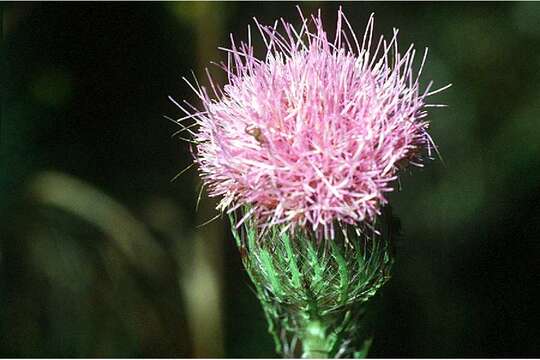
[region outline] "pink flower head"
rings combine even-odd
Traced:
[[[190,85],[202,102],[204,111],[190,105],[190,111],[177,104],[198,126],[198,131],[192,132],[196,146],[195,161],[211,196],[222,196],[218,209],[231,212],[246,204],[250,209],[239,222],[238,226],[250,216],[262,226],[281,224],[286,228],[309,227],[322,237],[333,238],[336,223],[359,224],[373,221],[387,202],[386,194],[392,190],[400,168],[408,164],[420,166],[424,154],[431,155],[432,143],[427,131],[425,98],[445,88],[429,93],[429,86],[421,93],[418,81],[427,53],[427,49],[417,74],[412,70],[415,51],[412,46],[403,54],[398,53],[396,28],[390,42],[382,37],[372,43],[374,19],[371,15],[364,36],[358,39],[340,8],[338,12],[336,36],[330,39],[323,27],[320,14],[306,18],[300,13],[302,24],[299,30],[283,20],[273,26],[264,26],[255,21],[266,46],[266,55],[262,58],[255,57],[248,27],[248,42],[236,45],[231,35],[231,49],[222,49],[228,53],[228,63],[221,65],[228,75],[228,83],[221,89],[209,78],[214,97],[210,97],[204,87]]]

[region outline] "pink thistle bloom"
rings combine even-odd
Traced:
[[[195,162],[210,196],[222,196],[217,209],[232,212],[246,204],[250,209],[239,222],[238,226],[250,216],[262,227],[281,224],[287,229],[310,228],[319,236],[334,238],[336,223],[355,224],[373,222],[387,201],[386,194],[392,191],[400,169],[407,164],[420,166],[424,157],[430,157],[433,144],[427,131],[426,97],[448,87],[429,92],[430,84],[421,92],[418,81],[427,55],[427,48],[418,71],[415,75],[412,67],[415,51],[412,45],[403,55],[398,52],[396,28],[389,42],[383,36],[373,42],[374,19],[371,15],[364,36],[358,39],[340,8],[338,12],[336,34],[332,41],[323,28],[320,14],[306,18],[300,13],[302,24],[299,30],[283,20],[273,26],[264,26],[255,21],[266,46],[266,57],[255,58],[248,26],[248,42],[236,45],[231,35],[231,49],[222,49],[228,53],[228,64],[221,64],[228,76],[228,82],[221,90],[208,75],[214,98],[210,97],[204,87],[189,84],[202,102],[204,109],[200,110],[188,104],[191,111],[177,104],[188,115],[183,119],[194,118],[198,131],[192,133],[196,147]]]

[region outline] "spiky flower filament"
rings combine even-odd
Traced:
[[[373,36],[374,20],[372,15],[361,41],[357,38],[344,14],[338,10],[336,36],[331,41],[323,27],[320,13],[308,19],[300,13],[302,24],[298,30],[282,19],[280,25],[266,26],[256,23],[267,49],[266,56],[261,59],[255,57],[249,29],[247,42],[237,46],[231,36],[231,47],[227,49],[228,63],[222,65],[228,76],[228,82],[221,90],[208,75],[214,99],[197,83],[191,86],[203,104],[204,111],[192,106],[188,109],[178,104],[198,126],[197,132],[192,132],[196,146],[195,160],[210,195],[221,197],[218,208],[230,213],[248,204],[251,209],[236,226],[252,216],[261,227],[281,225],[287,230],[310,228],[321,238],[335,238],[335,223],[356,224],[373,222],[387,201],[386,194],[393,191],[393,182],[397,179],[400,168],[409,164],[420,166],[425,155],[430,156],[433,144],[427,132],[426,97],[443,89],[429,93],[430,84],[420,92],[419,81],[427,50],[417,73],[412,69],[415,52],[413,45],[400,55],[397,44],[397,29],[388,42],[382,36],[375,42]]]

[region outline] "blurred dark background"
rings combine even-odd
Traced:
[[[169,181],[191,162],[188,144],[170,136],[179,128],[161,116],[181,117],[182,113],[166,97],[196,101],[181,76],[189,77],[192,70],[200,77],[207,65],[218,78],[223,75],[208,62],[225,58],[216,48],[228,45],[229,32],[243,40],[254,15],[266,24],[281,16],[298,24],[295,3],[63,3],[3,3],[0,202],[0,357],[274,357],[273,344],[224,219],[200,228],[195,227],[214,216],[213,203],[204,196],[199,210],[195,210],[200,183],[193,168],[173,182]],[[540,3],[394,3],[344,3],[344,10],[358,33],[362,33],[370,12],[376,13],[376,32],[389,35],[393,26],[399,28],[402,50],[413,41],[418,49],[431,48],[423,81],[433,80],[438,88],[452,82],[454,86],[431,100],[449,104],[449,108],[431,110],[432,134],[443,158],[402,177],[403,190],[390,198],[403,226],[393,278],[377,298],[372,357],[540,357],[539,295],[540,247]],[[338,3],[302,3],[305,14],[320,8],[330,30],[334,25]]]

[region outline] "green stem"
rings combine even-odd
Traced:
[[[305,327],[304,333],[303,333],[301,338],[302,342],[302,358],[328,358],[330,349],[329,348],[328,340],[326,337],[326,330],[323,324],[320,321],[317,320],[313,321],[308,321]]]

